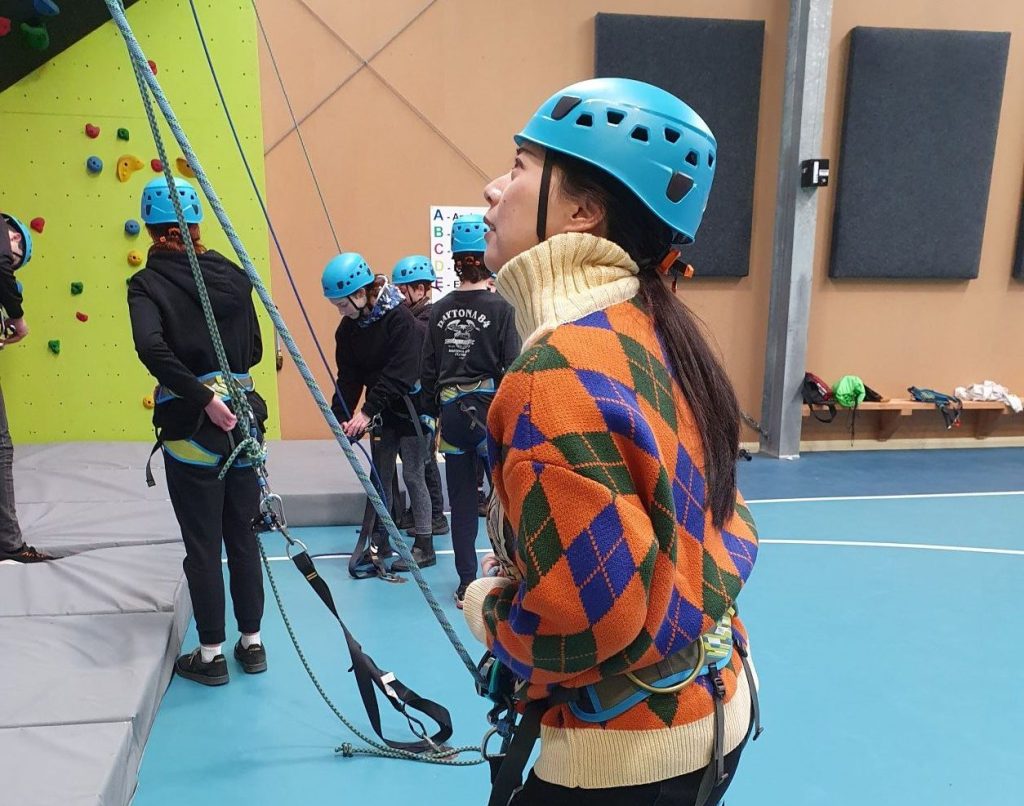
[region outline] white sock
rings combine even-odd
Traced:
[[[222,644],[215,645],[200,645],[201,655],[201,660],[205,663],[209,663],[213,661],[216,656],[222,654]]]
[[[251,634],[241,634],[241,644],[244,650],[253,645],[261,645],[261,639],[260,632],[258,631]]]

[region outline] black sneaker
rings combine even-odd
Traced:
[[[454,597],[457,608],[463,609],[464,605],[464,599],[469,583],[460,583],[460,584],[455,593]]]
[[[417,536],[411,552],[414,560],[420,569],[431,567],[437,565],[436,555],[433,546],[433,536]],[[411,570],[407,565],[403,559],[399,558],[392,565],[390,570],[394,573],[405,573]]]
[[[255,674],[265,672],[267,668],[266,652],[263,646],[259,644],[254,644],[245,649],[242,645],[240,638],[234,648],[234,657],[242,666],[244,672],[248,674]]]
[[[220,686],[229,682],[229,676],[227,664],[223,654],[219,654],[210,662],[204,662],[201,657],[201,649],[198,647],[190,653],[180,656],[175,663],[175,670],[180,677],[208,686]]]
[[[0,552],[0,562],[5,561],[11,561],[26,564],[42,562],[53,560],[57,558],[39,551],[25,543],[21,548],[14,552]]]

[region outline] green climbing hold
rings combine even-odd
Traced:
[[[71,283],[70,289],[72,295],[78,295],[83,293],[84,289],[84,283],[76,281]]]
[[[59,340],[50,340],[47,344],[49,350],[55,355],[59,355],[61,348],[61,344]]]
[[[129,129],[125,128],[119,128],[117,131],[117,139],[127,141],[130,139]]]
[[[23,37],[30,48],[41,51],[45,50],[49,47],[50,41],[48,32],[44,25],[32,25],[24,21],[20,26]]]

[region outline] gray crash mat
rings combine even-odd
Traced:
[[[3,773],[3,802],[12,806],[87,806],[128,803],[134,791],[135,777],[128,771],[138,766],[138,758],[133,759],[132,726],[127,722],[83,725],[67,725],[0,729],[0,758],[4,758]]]
[[[18,697],[0,697],[0,758],[4,758],[0,803],[118,806],[129,802],[135,790],[139,761],[192,613],[181,565],[184,549],[163,480],[161,461],[153,462],[158,485],[148,489],[143,474],[150,447],[142,443],[82,443],[17,447],[14,474],[19,519],[26,542],[60,557],[56,562],[30,565],[0,563],[0,681]]]
[[[69,556],[58,562],[34,565],[0,564],[0,619],[23,616],[50,616],[157,612],[176,613],[186,622],[189,614],[188,593],[181,566],[185,551],[180,541],[154,545],[142,545],[92,550]]]
[[[173,657],[180,646],[182,635],[174,630],[174,614],[167,612],[16,617],[0,619],[0,676],[6,691],[19,692],[17,697],[0,697],[0,728],[108,722],[146,722],[136,734],[144,739],[170,677]]]

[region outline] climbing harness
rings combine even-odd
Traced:
[[[492,726],[485,737],[482,751],[491,766],[492,792],[487,806],[507,806],[522,784],[522,777],[540,733],[542,716],[551,708],[566,705],[575,717],[585,722],[604,723],[619,716],[652,696],[675,695],[704,676],[709,680],[714,708],[714,735],[711,761],[700,783],[696,805],[706,806],[710,793],[728,777],[724,769],[725,743],[724,699],[726,693],[720,670],[729,664],[734,650],[739,655],[751,698],[753,740],[762,734],[759,702],[748,651],[741,636],[733,631],[732,620],[737,611],[731,607],[713,629],[678,652],[651,666],[609,677],[578,689],[555,687],[546,699],[528,701],[521,698],[526,686],[490,653],[484,656],[479,666],[484,682],[478,685],[478,693],[496,704],[487,716]],[[494,734],[501,737],[500,751],[490,755],[487,745]],[[515,719],[517,705],[523,714],[517,726]]]

